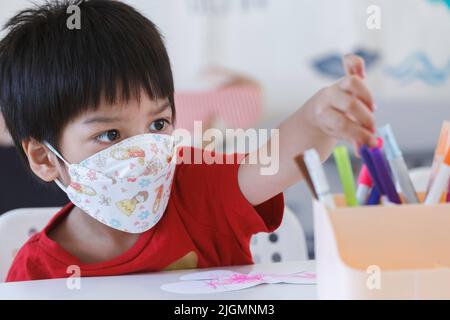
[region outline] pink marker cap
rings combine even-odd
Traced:
[[[364,165],[363,165],[360,172],[358,179],[358,184],[365,185],[370,188],[372,187],[373,183],[372,179],[368,170],[366,166]]]

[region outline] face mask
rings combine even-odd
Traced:
[[[74,204],[95,219],[112,228],[129,233],[142,233],[155,226],[164,214],[169,199],[176,163],[176,149],[173,137],[169,135],[155,134],[144,134],[129,138],[99,152],[77,164],[69,164],[49,143],[44,144],[68,166],[68,171],[71,181],[66,188],[59,180],[55,181]]]

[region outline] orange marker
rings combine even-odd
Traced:
[[[439,168],[438,172],[430,188],[430,190],[425,200],[425,204],[430,205],[439,203],[443,193],[448,186],[450,175],[450,150],[446,154],[444,159]]]
[[[431,174],[429,180],[426,191],[427,196],[436,176],[439,170],[440,164],[441,164],[446,153],[449,148],[450,138],[449,140],[450,128],[450,121],[444,121],[440,134],[437,146],[435,152],[431,170]]]

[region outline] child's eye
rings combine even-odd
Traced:
[[[168,120],[164,119],[159,119],[155,121],[150,125],[150,130],[153,131],[163,131],[166,127],[169,123],[170,124]]]
[[[96,140],[100,141],[98,142],[108,143],[112,142],[118,139],[120,136],[119,132],[116,130],[110,130],[103,133],[96,137]]]

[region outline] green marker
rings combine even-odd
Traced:
[[[340,146],[335,148],[334,152],[334,156],[337,166],[342,186],[343,186],[347,206],[351,207],[358,206],[358,202],[356,196],[356,190],[355,186],[353,173],[349,156],[347,148],[344,146]]]

